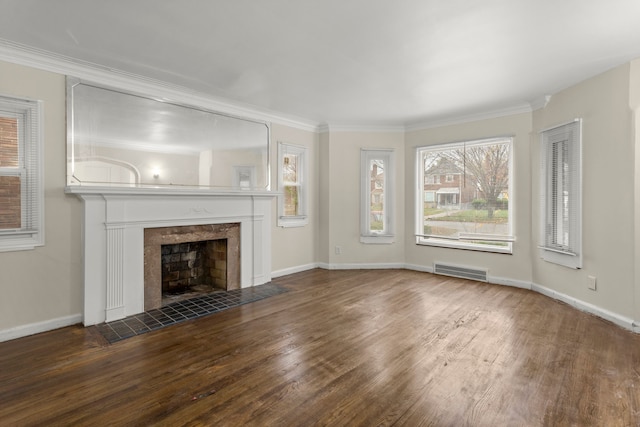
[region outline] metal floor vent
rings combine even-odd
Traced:
[[[488,271],[480,269],[450,265],[439,263],[434,263],[434,273],[444,275],[468,279],[480,281],[487,282],[487,275]]]

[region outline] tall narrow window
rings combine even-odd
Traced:
[[[302,226],[308,224],[307,209],[307,148],[283,143],[278,143],[279,175],[279,189],[283,194],[279,201],[278,225],[284,227],[289,227]]]
[[[36,101],[23,100],[5,97],[0,97],[0,251],[31,249],[44,244],[43,219],[42,164],[41,159],[40,104]]]
[[[362,149],[361,155],[361,243],[392,243],[394,239],[393,202],[394,150],[376,150]]]
[[[513,200],[512,171],[512,137],[500,137],[422,147],[417,148],[417,181],[416,244],[496,252],[511,253],[513,237],[512,230],[512,212],[509,202]]]
[[[576,121],[543,131],[541,137],[541,233],[540,237],[542,254],[543,259],[572,268],[582,268],[581,233],[581,120]]]

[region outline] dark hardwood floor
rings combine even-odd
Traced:
[[[403,270],[347,271],[313,270],[273,280],[290,292],[107,345],[94,328],[70,327],[0,344],[0,426],[112,425],[225,426],[397,425],[402,426],[631,426],[640,425],[640,336],[533,292]]]

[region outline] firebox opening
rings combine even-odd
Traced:
[[[213,240],[179,243],[161,245],[162,291],[162,305],[203,294],[227,290],[227,239],[217,239]]]

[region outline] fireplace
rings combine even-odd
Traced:
[[[83,277],[84,295],[83,324],[90,325],[116,320],[142,312],[161,303],[161,259],[162,245],[167,244],[227,239],[227,288],[235,286],[242,288],[263,284],[271,281],[271,222],[272,200],[278,193],[267,191],[211,191],[150,188],[126,188],[69,186],[65,192],[77,195],[83,202]],[[159,240],[151,248],[147,246],[147,236],[163,229],[174,229],[167,237],[152,237]],[[221,234],[223,230],[229,231],[229,223],[238,230],[237,238]],[[146,279],[155,276],[156,287],[150,292]],[[145,256],[148,250],[157,251],[157,257],[149,258]],[[194,237],[195,233],[202,234],[203,229],[211,235]],[[147,271],[149,263],[158,265]]]
[[[150,228],[144,229],[144,310],[158,309],[172,295],[205,291],[215,288],[226,290],[240,289],[240,223],[219,224]]]

